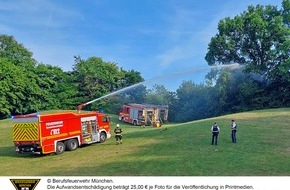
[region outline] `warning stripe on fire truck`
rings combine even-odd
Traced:
[[[16,141],[29,141],[38,140],[38,123],[18,123],[13,126],[13,140]]]

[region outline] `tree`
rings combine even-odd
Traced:
[[[12,63],[18,66],[23,67],[23,69],[27,69],[34,68],[34,67],[37,63],[36,62],[32,57],[33,56],[32,52],[28,51],[23,45],[18,43],[14,38],[13,36],[4,35],[0,35],[0,57],[5,58],[11,62]]]
[[[290,27],[290,1],[288,0],[283,0],[282,4],[282,8],[283,22],[286,27]]]
[[[230,73],[228,72],[223,71],[218,78],[214,89],[215,89],[214,98],[215,101],[214,101],[213,105],[215,105],[215,108],[212,109],[215,113],[217,115],[228,113],[230,112],[230,107],[231,109],[232,105],[230,105],[230,101],[228,100],[233,99],[229,95],[231,91],[230,78]]]
[[[26,49],[23,45],[18,43],[14,38],[15,37],[4,35],[0,35],[0,58],[2,58],[1,65],[3,67],[8,64],[8,68],[14,68],[15,72],[11,72],[17,75],[16,72],[19,73],[19,76],[22,77],[21,84],[23,84],[23,88],[14,88],[14,86],[18,84],[8,85],[9,92],[15,94],[23,94],[25,98],[18,100],[17,104],[12,106],[10,112],[13,114],[18,114],[29,113],[33,112],[38,111],[41,106],[41,102],[43,94],[42,89],[38,85],[39,78],[35,72],[35,67],[37,63],[33,58],[31,52]]]
[[[76,109],[76,103],[75,99],[78,93],[76,86],[71,76],[70,72],[65,72],[59,67],[41,63],[37,65],[35,69],[36,73],[39,78],[37,82],[38,85],[42,90],[41,110],[60,109]]]
[[[18,43],[12,36],[0,35],[0,107],[0,118],[5,118],[12,114],[24,114],[51,109],[76,109],[77,105],[90,101],[126,87],[137,84],[144,81],[139,72],[133,70],[127,71],[118,68],[117,63],[105,62],[100,57],[91,57],[86,60],[84,60],[79,57],[75,57],[75,64],[72,72],[64,72],[61,68],[47,64],[39,63],[33,59],[32,52],[28,51],[23,45]],[[121,95],[115,96],[104,99],[92,105],[90,105],[85,109],[104,109],[115,113],[117,109],[121,106],[123,102],[130,101],[144,101],[146,96],[146,86],[140,85]]]
[[[100,97],[112,91],[117,88],[120,77],[119,71],[117,66],[115,63],[103,62],[102,58],[96,57],[91,57],[86,60],[84,60],[79,57],[75,57],[75,63],[73,67],[73,72],[79,93],[79,98],[78,102],[83,103],[87,102]],[[103,106],[107,104],[103,100],[98,102],[93,105],[88,105],[86,109],[94,108],[92,109],[99,109],[103,107]]]
[[[79,93],[78,97],[80,102],[84,103],[109,94],[124,88],[143,81],[143,79],[140,74],[140,73],[133,70],[129,71],[124,70],[119,68],[116,63],[108,62],[104,62],[101,58],[97,57],[91,57],[86,60],[82,60],[80,57],[76,57],[75,62],[72,73],[76,82]],[[130,96],[130,91],[127,91],[123,93],[115,94],[119,97],[108,97],[97,102],[92,106],[88,105],[87,109],[101,109],[107,112],[111,112],[115,113],[120,107],[122,102]],[[143,95],[142,93],[139,97],[140,99]],[[140,86],[134,88],[134,89],[142,87]],[[135,96],[138,93],[134,92]]]
[[[6,118],[10,116],[11,114],[13,115],[25,112],[26,111],[22,104],[22,103],[25,99],[26,96],[25,91],[25,76],[21,69],[10,62],[6,59],[2,58],[0,58],[0,118]]]
[[[140,72],[132,70],[127,71],[122,68],[121,69],[122,78],[120,82],[122,88],[130,86],[144,81],[144,79],[142,77]]]
[[[177,113],[176,105],[177,101],[176,94],[175,92],[171,92],[169,91],[162,85],[154,84],[156,85],[153,85],[152,89],[147,90],[146,103],[158,105],[168,105],[169,110],[168,115],[169,121],[174,121]]]
[[[249,77],[245,80],[240,81],[239,88],[239,93],[237,98],[239,101],[239,105],[237,105],[237,111],[245,111],[258,109],[262,109],[268,106],[269,97],[266,92],[265,85],[262,81],[253,80],[251,77]]]
[[[279,10],[275,7],[270,5],[266,6],[257,5],[256,7],[252,6],[249,6],[247,11],[243,12],[241,15],[237,16],[232,19],[228,17],[220,21],[218,25],[218,34],[212,38],[209,44],[208,51],[205,58],[209,65],[213,65],[217,63],[226,64],[233,63],[246,64],[247,66],[246,71],[250,72],[254,72],[265,76],[266,79],[274,80],[280,65],[282,64],[288,59],[290,46],[289,39],[290,32],[289,27],[285,27],[283,20],[283,10]],[[289,0],[288,1],[284,1],[286,5]]]
[[[265,88],[267,96],[271,96],[268,100],[267,105],[271,107],[286,106],[289,104],[290,88],[289,82],[290,76],[290,63],[289,59],[290,55],[290,31],[289,26],[290,0],[284,0],[282,3],[282,9],[280,10],[276,7],[271,5],[265,6],[258,5],[255,7],[250,5],[247,10],[232,19],[228,17],[220,21],[218,25],[218,33],[211,40],[208,47],[208,51],[205,58],[209,65],[237,63],[245,65],[245,72],[250,73],[255,73],[263,77],[267,85]],[[277,97],[283,101],[277,101]]]
[[[207,86],[203,84],[195,84],[194,82],[190,81],[183,81],[183,82],[176,92],[177,100],[177,102],[175,106],[175,121],[189,121],[208,117],[209,116],[214,115],[209,111],[209,107],[212,102],[210,100],[210,93],[211,87]]]
[[[162,85],[155,84],[151,90],[148,90],[147,96],[146,98],[146,102],[153,104],[166,105],[168,104],[170,100],[169,99],[170,95],[168,90]]]
[[[141,73],[133,70],[126,71],[126,70],[121,69],[121,72],[123,76],[121,80],[121,89],[125,89],[123,92],[118,95],[121,105],[131,103],[144,103],[147,95],[146,86],[143,85],[144,80],[141,75]]]

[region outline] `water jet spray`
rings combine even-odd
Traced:
[[[79,113],[81,109],[87,105],[91,104],[92,103],[108,97],[111,96],[115,95],[128,90],[139,86],[142,85],[156,81],[160,81],[160,80],[178,76],[196,72],[203,70],[210,69],[219,69],[217,68],[224,69],[226,68],[232,70],[236,69],[241,66],[237,63],[233,64],[229,64],[221,65],[209,66],[201,67],[197,68],[187,69],[183,71],[176,72],[168,75],[165,75],[157,77],[141,82],[137,83],[127,87],[121,89],[110,93],[101,97],[95,99],[85,103],[81,104],[77,106],[78,111]]]

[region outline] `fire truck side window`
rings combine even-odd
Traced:
[[[102,122],[108,122],[108,121],[107,117],[103,116],[105,117],[102,117]]]

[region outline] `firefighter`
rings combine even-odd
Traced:
[[[122,134],[121,133],[123,132],[122,129],[121,129],[119,124],[117,124],[115,129],[114,130],[116,142],[117,146],[118,144],[122,144]]]
[[[217,141],[219,132],[220,130],[218,125],[216,124],[218,123],[214,123],[214,124],[211,129],[212,133],[212,143],[210,144],[214,145],[213,144],[217,145]]]
[[[145,119],[144,115],[142,115],[141,120],[141,127],[145,128]]]

